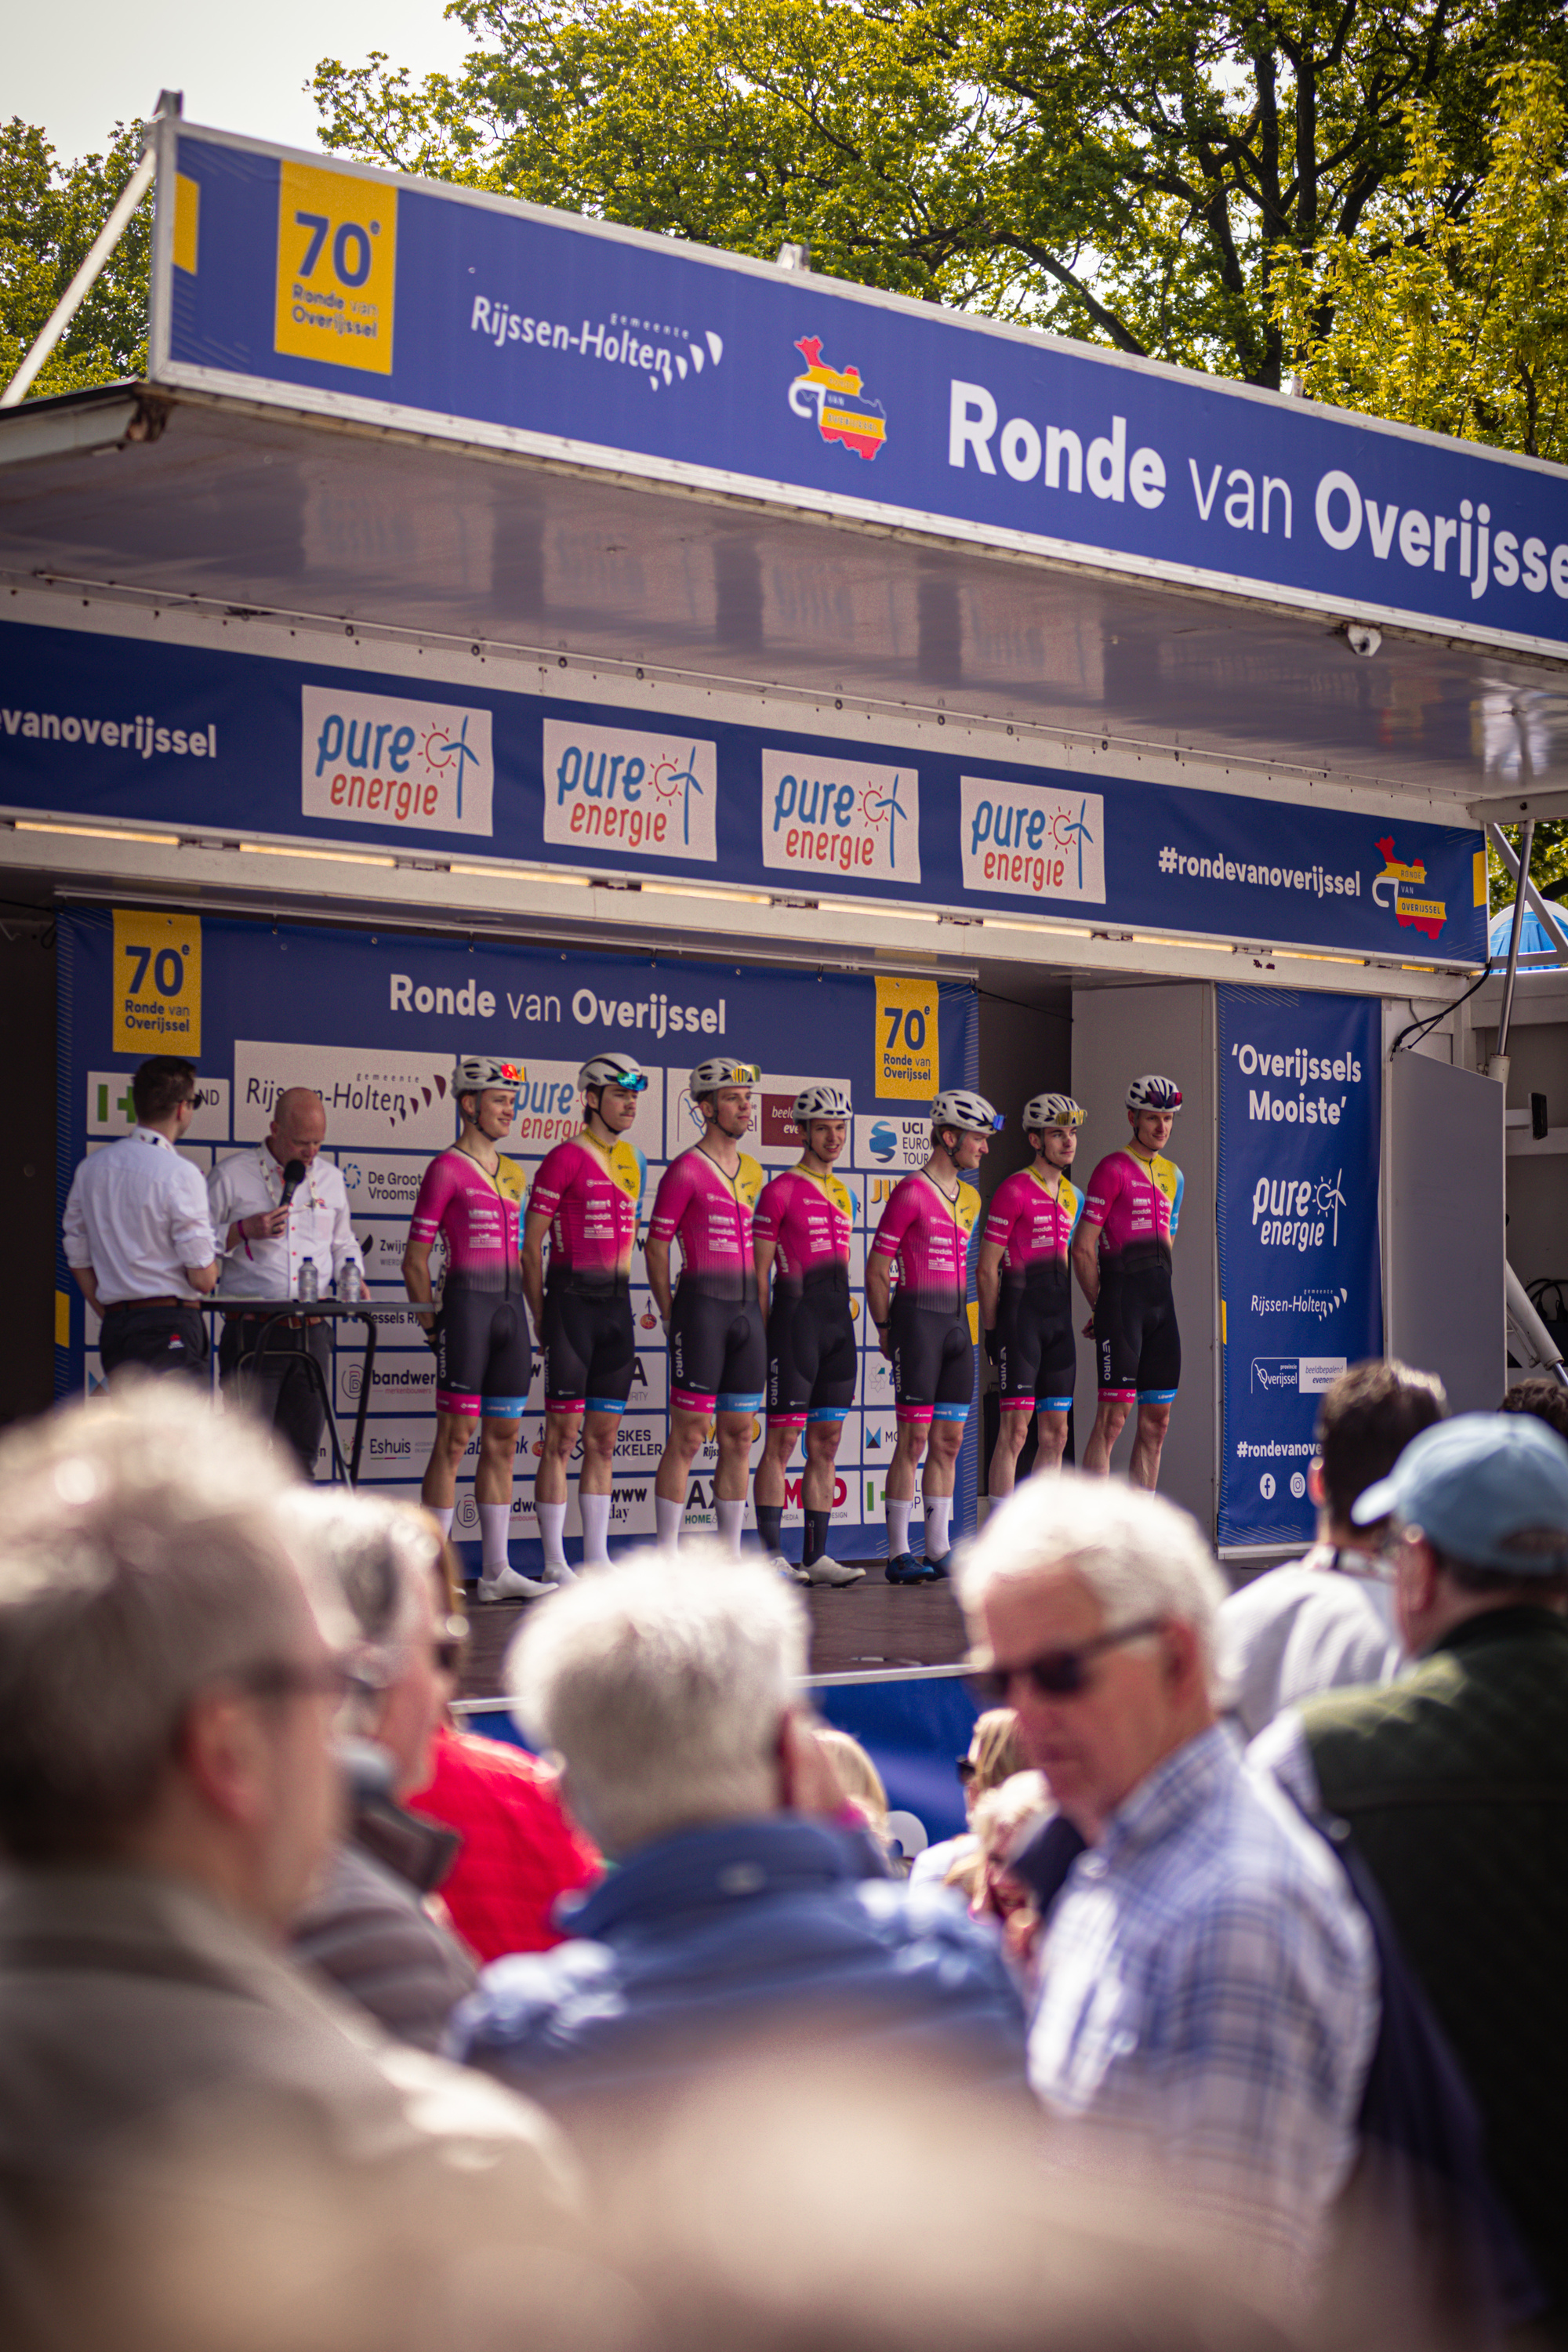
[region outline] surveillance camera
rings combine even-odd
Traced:
[[[1347,625],[1344,633],[1351,650],[1360,656],[1369,658],[1376,655],[1380,648],[1382,641],[1381,632],[1374,625],[1352,624]]]

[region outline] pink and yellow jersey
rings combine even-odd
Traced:
[[[524,1180],[515,1164],[501,1157],[493,1181],[468,1154],[453,1146],[432,1161],[425,1173],[409,1227],[410,1240],[429,1244],[443,1237],[447,1252],[446,1286],[491,1292],[509,1297],[521,1289],[519,1228]]]
[[[757,1202],[753,1220],[753,1240],[774,1244],[773,1274],[775,1291],[800,1295],[808,1281],[837,1271],[847,1284],[854,1211],[851,1194],[834,1174],[820,1179],[799,1164],[769,1181]]]
[[[659,1183],[648,1228],[649,1237],[681,1244],[680,1283],[707,1297],[737,1303],[754,1294],[755,1281],[752,1249],[752,1210],[763,1187],[763,1171],[756,1161],[742,1153],[733,1181],[700,1146],[693,1146],[670,1163]]]
[[[1002,1283],[1008,1290],[1058,1288],[1068,1282],[1068,1252],[1083,1207],[1083,1198],[1063,1172],[1058,1175],[1054,1194],[1033,1165],[1010,1175],[993,1195],[984,1233],[984,1243],[1003,1248]]]
[[[954,1202],[923,1171],[906,1176],[895,1187],[885,1206],[871,1246],[873,1255],[897,1261],[899,1297],[918,1307],[960,1320],[967,1316],[969,1238],[980,1212],[980,1195],[971,1185],[961,1183]]]
[[[639,1205],[646,1176],[646,1160],[625,1137],[605,1147],[584,1129],[579,1136],[552,1148],[536,1172],[527,1202],[527,1214],[543,1214],[551,1218],[548,1279],[579,1289],[605,1290],[627,1286]]]
[[[1182,1171],[1160,1154],[1149,1160],[1125,1147],[1106,1156],[1093,1171],[1083,1206],[1084,1223],[1100,1228],[1100,1253],[1101,1267],[1110,1272],[1121,1265],[1141,1266],[1172,1259],[1172,1242],[1177,1230],[1184,1187]]]

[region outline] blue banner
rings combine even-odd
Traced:
[[[59,1202],[82,1154],[126,1132],[132,1122],[129,1075],[146,1051],[179,1050],[198,1063],[205,1098],[182,1150],[199,1167],[263,1140],[280,1089],[300,1084],[320,1091],[327,1110],[326,1156],[341,1166],[374,1299],[399,1301],[408,1222],[425,1167],[457,1134],[449,1081],[458,1054],[489,1050],[523,1062],[517,1124],[503,1148],[529,1179],[546,1152],[581,1125],[575,1073],[588,1056],[613,1045],[632,1052],[650,1076],[630,1138],[648,1163],[631,1278],[638,1363],[617,1443],[613,1536],[626,1541],[653,1535],[653,1477],[667,1435],[668,1379],[664,1339],[647,1286],[641,1244],[662,1168],[700,1133],[685,1086],[693,1064],[721,1046],[763,1067],[746,1149],[770,1174],[800,1156],[788,1107],[807,1081],[834,1078],[850,1087],[856,1109],[841,1169],[855,1206],[850,1281],[861,1346],[856,1399],[840,1444],[831,1542],[837,1557],[881,1557],[883,1483],[896,1438],[890,1374],[862,1313],[865,1250],[891,1188],[929,1150],[929,1101],[938,1086],[976,1083],[977,1008],[973,983],[794,972],[146,912],[62,911],[59,919]],[[434,1439],[435,1360],[412,1316],[380,1323],[363,1470],[363,1481],[415,1495]],[[90,1393],[100,1381],[97,1324],[60,1259],[57,1274],[69,1339],[57,1349],[57,1394]],[[519,1564],[539,1558],[532,1469],[543,1444],[542,1371],[537,1355],[517,1456],[513,1526]],[[331,1365],[334,1407],[346,1434],[363,1390],[363,1331],[350,1325]],[[900,1090],[885,1006],[895,990],[900,1030],[921,1033],[920,1102]],[[712,1525],[712,1447],[700,1456],[689,1527]],[[958,1486],[960,1525],[973,1528],[973,1415]],[[459,1476],[458,1536],[478,1533],[469,1478],[478,1440]],[[787,1549],[799,1549],[799,1462],[788,1477]],[[579,1531],[574,1479],[566,1528],[574,1550]]]
[[[1221,986],[1217,992],[1220,1065],[1217,1214],[1223,1371],[1223,1425],[1218,1538],[1221,1547],[1309,1542],[1316,1518],[1307,1490],[1319,1398],[1346,1365],[1383,1352],[1378,1213],[1381,1119],[1381,1008],[1374,1000]]]
[[[0,622],[0,793],[12,810],[438,856],[521,861],[630,879],[672,874],[770,892],[1073,920],[1215,940],[1468,965],[1485,959],[1486,861],[1476,829],[1377,817],[1282,801],[1097,777],[1092,790],[1062,770],[728,723],[505,690],[18,624]]]
[[[843,284],[510,202],[168,124],[161,165],[152,375],[163,382],[238,391],[441,434],[941,531],[998,546],[1088,553],[1128,572],[1264,593],[1298,606],[1439,624],[1447,630],[1558,647],[1568,638],[1568,478],[1562,469]]]

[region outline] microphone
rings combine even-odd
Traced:
[[[280,1206],[286,1208],[289,1205],[294,1195],[306,1178],[307,1171],[305,1164],[300,1159],[292,1159],[285,1165],[280,1200]]]

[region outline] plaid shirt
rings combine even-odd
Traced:
[[[1100,1843],[1079,1857],[1050,1916],[1029,2050],[1030,2079],[1049,2114],[1101,2128],[1100,2152],[1115,2165],[1151,2165],[1180,2199],[1247,2235],[1247,2276],[1275,2301],[1295,2305],[1309,2292],[1330,2208],[1355,2155],[1354,2125],[1378,2017],[1377,1968],[1370,1931],[1335,1858],[1281,1798],[1246,1772],[1227,1734],[1216,1727],[1191,1741],[1153,1769],[1109,1822]]]

